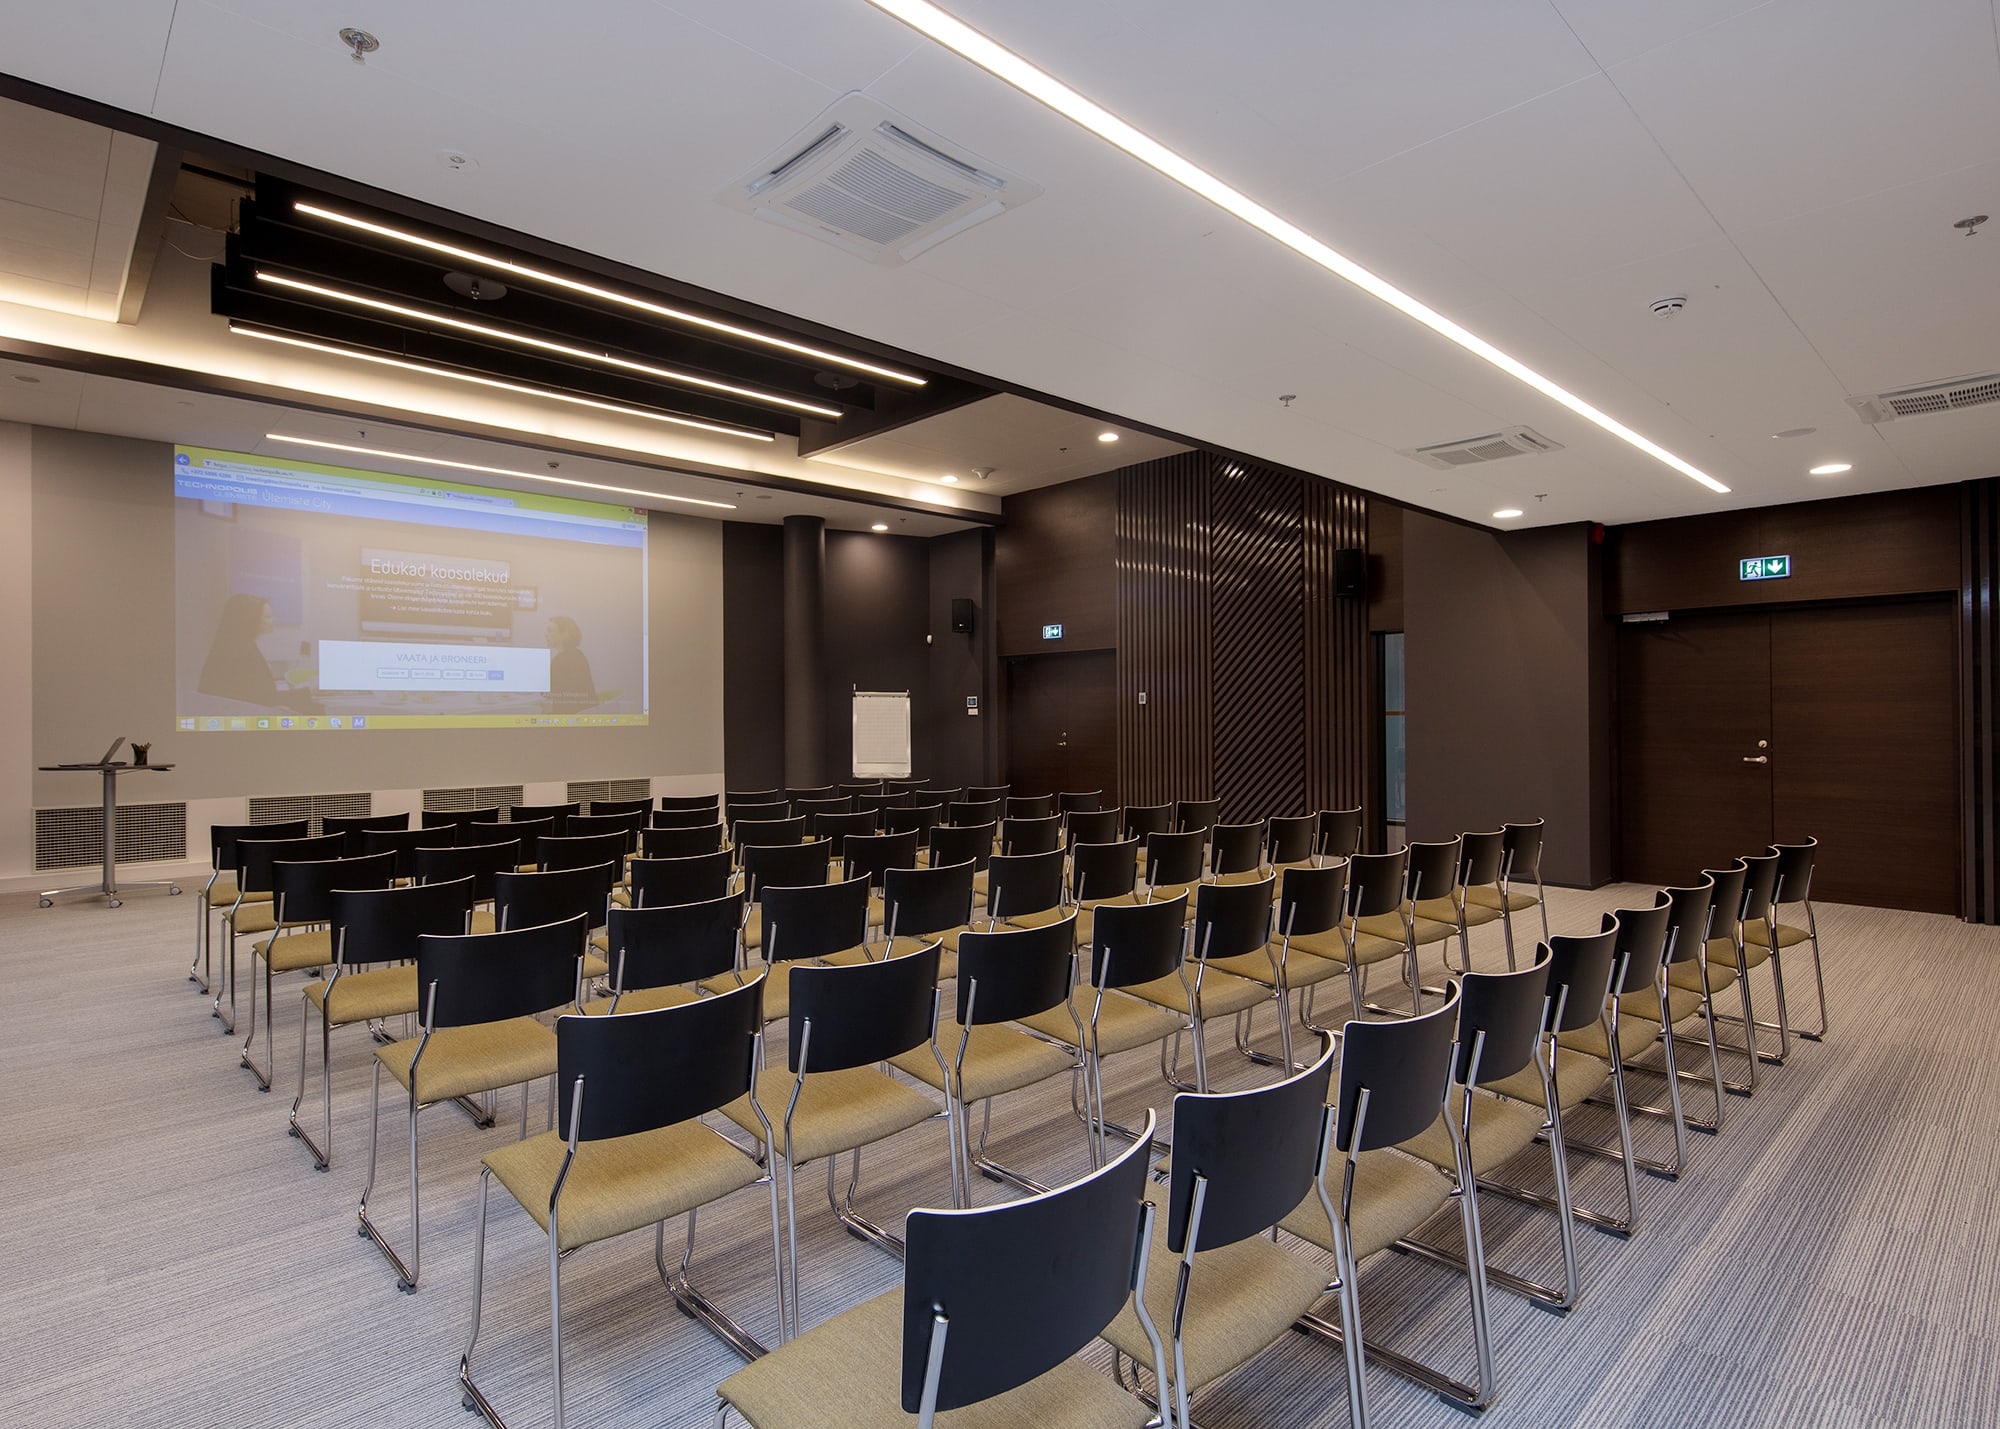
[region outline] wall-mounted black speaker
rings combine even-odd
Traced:
[[[1333,565],[1333,589],[1336,596],[1362,599],[1367,593],[1367,560],[1365,551],[1357,548],[1335,550]]]
[[[968,598],[954,598],[951,602],[951,630],[956,633],[972,634],[975,627],[975,602]]]

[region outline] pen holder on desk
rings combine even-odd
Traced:
[[[151,747],[150,743],[134,743],[130,745],[133,755],[133,762],[136,767],[142,767],[147,765],[149,752]]]

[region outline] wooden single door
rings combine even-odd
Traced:
[[[1006,777],[1016,794],[1029,795],[1098,789],[1106,807],[1116,806],[1115,653],[1108,651],[1089,651],[1013,658],[1007,661]]]

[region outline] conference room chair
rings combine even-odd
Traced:
[[[942,804],[924,802],[907,806],[886,808],[880,811],[884,832],[894,834],[911,833],[921,839],[928,829],[945,821],[945,810]]]
[[[1774,852],[1742,857],[1746,872],[1741,905],[1731,928],[1725,930],[1733,940],[1733,959],[1745,1008],[1741,1049],[1754,1050],[1757,1059],[1769,1065],[1783,1066],[1789,1057],[1790,1028],[1782,962],[1782,946],[1776,934],[1775,898],[1780,855]],[[1758,1017],[1754,1011],[1754,996],[1750,987],[1752,970],[1768,966],[1774,1018]],[[1732,948],[1710,943],[1709,958],[1729,964],[1732,960]],[[1777,1032],[1778,1051],[1766,1051],[1760,1032]],[[1737,1022],[1733,1015],[1723,1015],[1720,1021]]]
[[[420,824],[426,828],[457,827],[465,824],[498,822],[503,811],[498,806],[466,810],[423,810],[420,815]]]
[[[747,845],[770,846],[805,842],[808,820],[803,817],[784,817],[771,819],[743,819],[733,822],[730,827],[730,841],[739,849]]]
[[[1172,827],[1173,831],[1209,830],[1219,819],[1221,803],[1219,799],[1183,800],[1176,802]]]
[[[647,815],[654,809],[654,800],[649,798],[618,800],[591,800],[587,802],[588,816],[593,817],[626,816],[634,814]]]
[[[897,790],[908,792],[925,788],[930,782],[927,776],[886,777],[883,781],[885,790]]]
[[[856,794],[851,796],[854,808],[859,811],[873,811],[878,812],[891,808],[908,806],[910,802],[909,791],[897,790],[868,794]]]
[[[321,834],[342,834],[348,839],[342,856],[355,857],[366,853],[362,836],[370,831],[403,831],[409,829],[409,813],[350,816],[327,815],[320,818]]]
[[[890,868],[883,872],[883,904],[881,925],[884,936],[883,956],[895,956],[924,942],[939,941],[945,950],[940,955],[941,980],[956,977],[959,936],[972,928],[974,897],[972,859],[955,863],[912,868]]]
[[[1119,838],[1137,838],[1142,845],[1151,834],[1169,832],[1173,826],[1174,805],[1169,802],[1154,806],[1127,806],[1122,811]]]
[[[612,888],[618,876],[618,864],[610,862],[574,868],[529,872],[498,872],[494,877],[494,913],[497,932],[562,922],[583,915],[591,933],[606,926]],[[590,947],[587,940],[582,970],[586,981],[602,977],[609,971],[608,961]]]
[[[633,852],[638,832],[645,827],[649,815],[644,809],[622,813],[596,813],[573,816],[566,825],[565,836],[571,838],[600,836],[612,833],[624,835],[625,853]]]
[[[1404,888],[1396,913],[1357,919],[1357,931],[1380,938],[1401,938],[1407,956],[1407,981],[1414,1011],[1422,1011],[1420,966],[1423,947],[1443,944],[1446,970],[1450,972],[1448,951],[1451,939],[1456,935],[1456,926],[1420,918],[1416,909],[1431,900],[1442,899],[1449,903],[1460,860],[1462,837],[1447,840],[1411,842],[1405,849]],[[1370,1010],[1389,1015],[1398,1015],[1388,1009],[1375,1007]]]
[[[239,838],[276,840],[303,838],[309,835],[309,820],[296,820],[273,823],[238,825],[214,825],[210,826],[211,874],[194,901],[197,913],[197,935],[188,977],[203,995],[210,994],[214,980],[211,927],[218,909],[238,903],[235,844]],[[269,892],[263,892],[246,901],[258,903],[269,902]]]
[[[627,864],[628,887],[612,889],[613,903],[640,909],[717,899],[728,892],[735,876],[731,852],[719,850],[673,858],[635,858]]]
[[[1135,838],[1116,842],[1075,844],[1069,849],[1067,890],[1061,908],[1005,913],[1006,921],[1017,927],[1035,927],[1064,918],[1073,910],[1089,912],[1105,902],[1136,903],[1138,842]],[[1088,939],[1088,918],[1079,918],[1077,926],[1079,937]],[[989,887],[993,867],[989,864]]]
[[[1678,984],[1692,973],[1698,981],[1707,966],[1704,949],[1713,906],[1714,882],[1705,876],[1698,885],[1659,890],[1654,901],[1668,915],[1661,973],[1654,988],[1621,997],[1621,1016],[1655,1025],[1663,1052],[1663,1068],[1628,1064],[1627,1071],[1656,1072],[1669,1078],[1667,1106],[1631,1101],[1628,1109],[1633,1113],[1672,1118],[1676,1129],[1676,1166],[1685,1162],[1685,1129],[1690,1127],[1713,1134],[1719,1131],[1724,1098],[1719,1045],[1715,1033],[1712,1001],[1704,984],[1689,988]],[[1675,1053],[1678,1026],[1699,1016],[1705,1036],[1695,1044],[1707,1051],[1708,1076],[1679,1067]],[[1713,1115],[1705,1120],[1686,1113],[1678,1094],[1679,1081],[1707,1082],[1713,1099]]]
[[[1742,1014],[1733,1020],[1746,1024],[1753,1013],[1747,990],[1743,985],[1734,932],[1742,907],[1749,868],[1740,858],[1724,869],[1703,870],[1703,878],[1713,884],[1702,956],[1691,966],[1683,961],[1669,967],[1669,982],[1677,988],[1701,992],[1708,1006],[1711,1033],[1714,1022],[1723,1019],[1715,999],[1735,986]],[[1756,1087],[1758,1059],[1739,1048],[1727,1046],[1715,1037],[1718,1072],[1724,1091],[1745,1097],[1753,1094]],[[1732,1082],[1719,1073],[1720,1054],[1726,1051],[1745,1057],[1746,1069],[1743,1082]],[[1697,1045],[1684,1035],[1678,1038],[1685,1045]]]
[[[983,925],[991,932],[997,924],[1014,919],[1052,921],[1042,915],[1058,914],[1064,899],[1067,859],[1062,849],[1052,849],[1033,853],[993,855],[989,860]]]
[[[1627,1169],[1628,1199],[1636,1205],[1636,1171],[1642,1168],[1667,1179],[1677,1179],[1685,1158],[1685,1126],[1678,1114],[1678,1079],[1669,1084],[1676,1157],[1671,1162],[1637,1154],[1626,1074],[1626,1066],[1659,1036],[1660,1024],[1625,1014],[1626,999],[1644,1000],[1663,976],[1671,905],[1656,904],[1645,908],[1623,908],[1603,915],[1602,929],[1614,933],[1614,971],[1603,1016],[1595,1023],[1558,1036],[1558,1044],[1568,1050],[1582,1052],[1608,1064],[1611,1105],[1618,1122],[1618,1145],[1609,1147],[1573,1136],[1568,1144],[1575,1151],[1619,1162]],[[1626,1234],[1636,1222],[1636,1208],[1624,1221]],[[1601,1087],[1589,1100],[1604,1106]]]
[[[704,980],[700,987],[709,992],[723,991],[761,973],[766,973],[763,1007],[767,1021],[783,1021],[789,1017],[791,974],[796,967],[813,963],[845,965],[867,961],[866,942],[869,923],[869,882],[865,876],[835,882],[801,886],[760,885],[751,919],[761,926],[761,943],[753,959],[747,949],[737,972]]]
[[[417,965],[420,1034],[374,1049],[369,1166],[358,1212],[360,1228],[396,1270],[398,1289],[414,1291],[420,1282],[421,1256],[419,1113],[434,1104],[522,1086],[521,1137],[526,1138],[530,1083],[556,1075],[556,1036],[538,1017],[561,1006],[576,1007],[582,995],[588,919],[580,914],[563,922],[464,936],[424,936],[418,940]],[[409,1158],[409,1255],[406,1261],[368,1210],[378,1167],[381,1084],[384,1071],[406,1092]]]
[[[1009,819],[1040,819],[1058,815],[1060,811],[1056,810],[1054,796],[1018,796],[1009,794],[1005,800],[1004,816]]]
[[[1225,882],[1254,881],[1263,876],[1269,837],[1268,822],[1261,820],[1253,823],[1212,825],[1208,830],[1208,881]]]
[[[883,793],[883,783],[879,780],[866,780],[864,781],[839,781],[836,786],[838,793],[845,796],[870,795]]]
[[[615,869],[614,884],[623,873],[623,862],[629,850],[630,835],[626,830],[615,829],[608,832],[585,835],[544,836],[537,840],[536,855],[538,871],[555,871],[609,864]]]
[[[450,829],[411,828],[407,829],[373,830],[362,831],[359,853],[364,856],[386,853],[395,854],[395,876],[398,882],[412,881],[416,876],[415,849],[426,846],[449,846],[456,833]]]
[[[965,802],[984,803],[997,801],[1003,803],[1011,796],[1011,785],[1002,785],[996,786],[967,786],[964,791]]]
[[[1077,932],[1070,921],[1028,929],[1006,927],[989,932],[967,931],[960,937],[954,1013],[949,1021],[938,1019],[932,1048],[908,1050],[890,1060],[894,1067],[946,1096],[957,1167],[954,1180],[964,1190],[960,1205],[971,1205],[972,1170],[1032,1192],[1046,1191],[1048,1185],[992,1159],[986,1152],[994,1099],[1079,1070],[1082,1029],[1071,1004]],[[1071,1028],[1059,1045],[1005,1024],[1060,1010],[1070,1013]],[[982,1104],[982,1122],[975,1147],[969,1122],[973,1104]],[[1098,1163],[1099,1141],[1091,1127],[1084,1127],[1091,1164]]]
[[[781,1157],[785,1208],[785,1283],[791,1335],[801,1330],[795,1175],[800,1167],[823,1159],[827,1164],[827,1197],[838,1223],[859,1238],[900,1256],[902,1239],[855,1209],[862,1149],[940,1117],[940,1109],[929,1097],[880,1067],[914,1050],[936,1059],[935,1035],[941,996],[936,987],[939,945],[932,943],[905,955],[879,961],[837,965],[792,964],[785,1068],[765,1068],[756,1078],[756,1102],[785,1109],[780,1125],[766,1123],[751,1101],[739,1100],[720,1108],[721,1114]],[[844,1197],[836,1181],[840,1155],[851,1154],[852,1167]],[[955,1157],[950,1157],[954,1205],[962,1205]],[[765,1017],[775,1021],[767,1002]]]
[[[1237,1016],[1261,1004],[1270,994],[1264,984],[1242,976],[1241,969],[1254,965],[1270,977],[1269,937],[1273,878],[1251,885],[1200,884],[1194,891],[1194,909],[1186,961],[1176,975],[1126,989],[1132,995],[1185,1017],[1191,1027],[1195,1080],[1191,1086],[1178,1077],[1178,1056],[1166,1074],[1171,1085],[1205,1093],[1209,1086],[1207,1027],[1210,1020]],[[1185,887],[1164,894],[1169,900],[1187,895]],[[1285,1029],[1285,1046],[1289,1048],[1289,1028]]]
[[[840,791],[833,785],[803,787],[786,787],[782,793],[785,800],[795,805],[802,801],[825,800],[841,798]]]
[[[275,1018],[273,979],[277,973],[315,971],[330,963],[333,953],[331,923],[335,890],[387,889],[393,880],[395,855],[387,853],[365,857],[335,857],[303,861],[279,860],[271,864],[274,930],[251,944],[253,960],[247,1033],[241,1050],[240,1065],[251,1071],[261,1091],[269,1092],[274,1069],[273,1025]],[[258,1066],[253,1052],[258,1029],[257,966],[260,962],[266,1009],[264,1065]],[[336,832],[308,842],[344,843],[348,835]]]
[[[912,801],[927,804],[935,804],[941,807],[963,801],[964,791],[962,787],[935,787],[926,785],[921,791],[921,798]]]
[[[814,841],[829,842],[835,847],[842,838],[850,834],[871,834],[880,831],[880,816],[878,810],[817,812],[808,816],[808,836]]]
[[[722,794],[722,801],[725,807],[741,804],[751,805],[781,803],[785,801],[784,790],[777,788],[729,791]],[[662,801],[661,808],[684,807],[680,805],[669,805]]]
[[[1260,960],[1251,949],[1223,961],[1221,969],[1266,988],[1280,1025],[1282,1061],[1251,1046],[1255,1007],[1248,1009],[1238,1018],[1236,1040],[1239,1053],[1256,1063],[1296,1068],[1292,1050],[1293,991],[1302,993],[1297,1015],[1301,1025],[1310,1026],[1308,999],[1318,984],[1345,975],[1350,979],[1350,998],[1357,1007],[1352,970],[1347,963],[1293,949],[1294,940],[1338,936],[1346,884],[1347,864],[1337,863],[1322,867],[1294,866],[1266,873],[1260,881],[1277,883],[1276,913]],[[1256,887],[1250,883],[1222,885]]]
[[[1272,816],[1269,820],[1269,836],[1267,859],[1271,866],[1280,868],[1317,862],[1315,858],[1318,824],[1316,814],[1293,816]]]
[[[1549,939],[1546,899],[1541,870],[1545,820],[1503,824],[1503,861],[1498,887],[1477,885],[1466,888],[1467,904],[1496,909],[1500,914],[1510,967],[1514,965],[1515,949],[1511,915],[1529,908],[1537,908],[1541,921],[1543,942]],[[1531,879],[1535,890],[1530,894],[1526,888]]]
[[[849,879],[865,875],[870,881],[871,925],[881,926],[883,874],[890,868],[918,868],[917,851],[921,836],[916,828],[873,835],[849,835],[841,841],[839,853],[842,861],[842,876]]]
[[[457,846],[438,848],[420,846],[412,852],[417,883],[454,882],[468,877],[474,881],[474,904],[492,904],[498,874],[518,871],[519,845],[511,839],[496,844]],[[491,911],[482,912],[475,909],[470,932],[491,932],[495,926],[494,915]]]
[[[344,834],[278,839],[238,837],[232,846],[233,878],[237,896],[222,916],[228,1007],[227,1015],[222,1014],[223,990],[218,983],[211,1010],[223,1020],[225,1035],[233,1035],[237,1022],[237,992],[236,957],[238,937],[272,933],[279,926],[274,911],[275,865],[278,861],[317,862],[341,858],[346,843]]]
[[[1078,844],[1107,844],[1121,841],[1122,811],[1117,809],[1072,811],[1062,816],[1066,846],[1072,847]],[[1140,841],[1135,841],[1135,847],[1143,846]]]
[[[610,966],[607,994],[583,1003],[585,1014],[616,1014],[651,1011],[695,1000],[694,985],[735,972],[741,961],[740,932],[745,910],[745,896],[739,891],[703,900],[637,908],[613,907],[606,926],[604,948]]]
[[[1558,1124],[1544,1122],[1542,1108],[1491,1091],[1516,1076],[1541,1076],[1545,1105],[1555,1105],[1547,1052],[1555,1045],[1547,1031],[1556,1008],[1550,984],[1551,952],[1542,944],[1526,968],[1500,973],[1470,973],[1461,980],[1459,1019],[1446,1106],[1427,1129],[1397,1144],[1395,1150],[1427,1162],[1456,1178],[1456,1190],[1476,1185],[1516,1155],[1528,1150],[1546,1130],[1558,1203],[1562,1285],[1549,1285],[1481,1259],[1485,1280],[1553,1311],[1566,1312],[1578,1302],[1579,1278],[1573,1220],[1569,1213],[1568,1167]],[[1394,1241],[1395,1248],[1469,1272],[1462,1226],[1459,1246],[1417,1239],[1414,1226]],[[1459,1162],[1461,1148],[1469,1155],[1469,1170]],[[1456,1125],[1450,1111],[1457,1104]]]
[[[1491,1175],[1479,1177],[1479,1189],[1564,1215],[1622,1237],[1630,1234],[1636,1203],[1636,1167],[1625,1159],[1626,1210],[1623,1216],[1582,1205],[1570,1191],[1566,1169],[1569,1146],[1562,1119],[1599,1092],[1612,1077],[1608,1061],[1561,1045],[1562,1038],[1602,1022],[1610,989],[1623,977],[1615,927],[1590,935],[1555,935],[1540,946],[1549,950],[1549,1048],[1542,1064],[1487,1084],[1487,1091],[1542,1108],[1548,1115],[1547,1131],[1553,1154],[1564,1157],[1564,1169],[1556,1177],[1556,1196]]]
[[[712,825],[722,827],[722,816],[719,810],[711,806],[687,809],[665,809],[652,813],[648,818],[648,827],[654,829],[676,829]]]
[[[553,820],[554,828],[550,831],[558,835],[564,834],[568,818],[581,812],[580,800],[562,803],[539,805],[515,805],[509,807],[509,821],[515,823],[538,821],[545,819]]]
[[[810,823],[816,816],[829,815],[846,815],[852,813],[855,807],[851,795],[815,798],[798,798],[790,801],[793,815],[806,817]]]
[[[1416,902],[1410,911],[1424,933],[1434,935],[1437,927],[1444,929],[1445,961],[1449,971],[1449,942],[1455,937],[1460,944],[1460,973],[1471,972],[1470,928],[1499,920],[1501,915],[1498,909],[1469,901],[1468,894],[1472,887],[1497,887],[1504,851],[1504,835],[1501,831],[1471,832],[1459,835],[1459,853],[1451,887],[1442,896],[1434,895]],[[1512,946],[1508,946],[1509,968],[1514,967]]]
[[[908,1425],[932,1429],[942,1414],[958,1411],[949,1422],[971,1426],[1028,1425],[1040,1429],[1139,1429],[1155,1421],[1151,1408],[1076,1358],[1136,1293],[1156,1383],[1167,1383],[1163,1341],[1145,1310],[1155,1209],[1146,1196],[1147,1138],[1101,1169],[1049,1193],[973,1210],[913,1210],[906,1219],[907,1248],[902,1286],[847,1310],[722,1381],[714,1429],[725,1429],[731,1409],[754,1429],[823,1429],[827,1426]]]
[[[721,796],[714,793],[694,795],[659,795],[656,801],[658,810],[662,812],[715,811],[719,808]]]
[[[1370,1358],[1463,1411],[1479,1412],[1491,1402],[1497,1385],[1487,1306],[1482,1232],[1465,1126],[1448,1108],[1446,1099],[1458,1043],[1459,986],[1448,985],[1444,1003],[1428,1013],[1391,1023],[1352,1022],[1342,1032],[1338,1091],[1332,1108],[1334,1149],[1340,1158],[1329,1168],[1341,1178],[1337,1204],[1321,1175],[1321,1195],[1306,1197],[1282,1223],[1282,1228],[1334,1256],[1336,1280],[1325,1289],[1340,1292],[1340,1324],[1310,1312],[1297,1322],[1306,1332],[1344,1347],[1348,1361],[1351,1413],[1357,1426],[1367,1424],[1365,1368]],[[1361,1262],[1399,1242],[1455,1197],[1459,1205],[1475,1366],[1472,1382],[1367,1336],[1357,1275]],[[1444,1168],[1405,1158],[1395,1148],[1438,1124],[1441,1110],[1451,1164]]]
[[[810,843],[742,846],[738,851],[743,872],[743,887],[751,903],[742,938],[747,949],[762,946],[762,915],[759,901],[762,889],[767,885],[795,887],[827,884],[832,876],[832,863],[837,844],[831,841],[815,841]]]
[[[1345,858],[1359,852],[1362,829],[1362,809],[1358,806],[1350,809],[1318,811],[1315,838],[1315,856],[1323,861],[1329,858]]]
[[[737,1353],[753,1359],[766,1351],[752,1334],[689,1280],[698,1210],[741,1190],[761,1184],[769,1193],[773,1291],[779,1344],[785,1332],[776,1179],[768,1167],[701,1119],[740,1099],[749,1099],[768,1140],[771,1133],[753,1096],[761,1028],[759,983],[698,1002],[613,1017],[561,1017],[555,1025],[557,1125],[553,1130],[494,1151],[483,1158],[475,1235],[472,1324],[458,1370],[463,1402],[497,1425],[503,1422],[472,1376],[472,1357],[481,1328],[489,1186],[496,1180],[547,1236],[554,1425],[564,1426],[561,1265],[575,1250],[653,1226],[656,1271],[681,1308]],[[687,1240],[678,1270],[669,1271],[665,1250],[666,1222],[686,1216]]]
[[[986,869],[995,849],[997,823],[989,822],[982,824],[961,825],[935,824],[929,831],[926,845],[918,857],[930,867],[969,862],[973,865],[972,881],[975,892],[982,896],[986,893]]]
[[[1163,1218],[1155,1219],[1149,1253],[1151,1265],[1176,1274],[1155,1273],[1103,1332],[1117,1355],[1141,1365],[1151,1358],[1152,1323],[1167,1327],[1168,1380],[1156,1385],[1162,1413],[1182,1425],[1192,1424],[1191,1398],[1279,1342],[1323,1295],[1327,1276],[1320,1267],[1274,1242],[1270,1232],[1303,1201],[1327,1205],[1324,1173],[1335,1119],[1327,1104],[1334,1053],[1330,1038],[1309,1068],[1272,1085],[1226,1094],[1179,1093],[1173,1103],[1172,1147]]]
[[[1097,790],[1059,792],[1056,796],[1056,812],[1063,813],[1098,811],[1102,806],[1102,790]]]
[[[344,889],[333,892],[330,911],[331,945],[327,976],[307,984],[302,999],[298,1086],[288,1119],[291,1133],[310,1151],[318,1170],[329,1170],[332,1154],[330,1035],[333,1028],[357,1024],[381,1024],[393,1016],[413,1017],[419,1010],[416,956],[420,937],[469,933],[475,884],[470,877],[454,881],[376,889]],[[321,1141],[314,1141],[299,1117],[306,1090],[308,1026],[315,1010],[320,1020],[322,1115]]]
[[[945,804],[945,823],[955,825],[996,824],[1004,811],[1004,800],[990,800],[982,801],[960,800]]]
[[[1017,855],[1041,853],[1059,849],[1064,846],[1064,821],[1060,815],[1046,815],[1031,817],[1019,817],[1009,814],[999,825],[999,853]]]
[[[724,826],[718,821],[703,824],[677,827],[654,826],[638,831],[638,849],[640,857],[682,857],[725,850]]]
[[[779,820],[792,818],[791,804],[781,797],[774,800],[754,802],[739,802],[732,800],[724,805],[724,820],[732,829],[741,820]]]
[[[1772,902],[1772,916],[1768,923],[1746,922],[1744,930],[1745,942],[1760,941],[1776,953],[1801,944],[1811,947],[1819,1009],[1819,1029],[1813,1032],[1793,1026],[1792,1034],[1810,1041],[1822,1041],[1827,1027],[1827,1009],[1820,945],[1810,891],[1818,840],[1812,837],[1800,844],[1774,844],[1771,850],[1778,858]],[[1784,923],[1779,910],[1788,906],[1798,907],[1801,923]]]
[[[1416,999],[1417,975],[1411,949],[1400,933],[1401,908],[1406,885],[1407,849],[1389,853],[1351,855],[1341,864],[1316,866],[1343,867],[1346,871],[1343,905],[1337,930],[1295,933],[1288,942],[1289,954],[1304,953],[1336,962],[1348,973],[1353,1016],[1359,1020],[1366,1007],[1367,971],[1377,964],[1400,958],[1404,979]],[[1333,1031],[1308,1022],[1316,1030]]]
[[[539,819],[527,819],[495,824],[467,824],[458,826],[455,831],[459,845],[492,845],[510,843],[516,845],[520,861],[516,866],[519,871],[533,871],[539,867],[538,846],[540,838],[557,834],[556,821],[551,817]]]
[[[1192,829],[1178,832],[1156,832],[1148,834],[1144,839],[1143,866],[1147,897],[1168,896],[1184,891],[1192,893],[1202,883],[1206,854],[1206,835],[1204,830]]]

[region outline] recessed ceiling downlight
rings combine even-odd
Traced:
[[[1509,507],[1496,510],[1493,514],[1494,519],[1512,519],[1521,517],[1523,513],[1522,509]]]
[[[1118,433],[1107,431],[1098,434],[1097,440],[1102,443],[1115,443],[1120,439]]]
[[[886,523],[878,522],[872,524],[870,528],[872,532],[882,533],[886,532],[890,529]]]
[[[1830,476],[1848,472],[1853,469],[1852,464],[1848,463],[1827,463],[1809,469],[1809,474],[1815,476]]]

